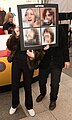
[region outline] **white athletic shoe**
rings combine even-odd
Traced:
[[[10,116],[11,115],[15,113],[16,112],[16,108],[12,108],[12,106],[9,111]]]
[[[29,115],[33,117],[34,115],[35,117],[35,111],[33,109],[29,109],[31,110],[28,110]]]

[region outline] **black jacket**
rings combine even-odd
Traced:
[[[11,59],[13,56],[13,60],[10,62],[15,61],[21,60],[24,61],[25,60],[26,62],[26,56],[27,58],[26,51],[21,51],[20,46],[20,37],[17,38],[15,37],[16,33],[14,31],[13,33],[8,39],[6,43],[7,47],[11,52],[10,57]]]
[[[58,36],[58,46],[56,47],[51,47],[47,50],[43,60],[42,61],[39,67],[45,68],[49,66],[47,65],[49,65],[51,61],[51,57],[53,57],[53,61],[56,66],[60,68],[63,68],[64,66],[64,62],[69,62],[70,61],[69,58],[69,54],[68,43],[68,39],[65,34],[65,32],[61,24],[60,26],[59,24],[58,33],[59,31]]]

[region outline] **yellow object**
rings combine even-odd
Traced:
[[[39,69],[35,69],[34,72],[33,78],[34,77],[38,76],[39,72]]]
[[[3,70],[2,71],[0,70],[0,86],[8,85],[11,84],[11,63],[8,63],[8,61],[7,61],[7,57],[0,57],[0,63],[3,63],[5,65],[5,69]],[[2,69],[0,68],[0,69]]]
[[[10,64],[7,60],[7,57],[0,57],[0,86],[3,86],[11,84],[11,62]],[[37,76],[39,71],[38,69],[36,70],[34,70],[34,74],[33,77]],[[21,80],[22,82],[22,78],[21,76]]]

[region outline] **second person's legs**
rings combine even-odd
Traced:
[[[49,66],[48,68],[43,69],[41,68],[39,69],[39,73],[38,78],[39,82],[40,94],[37,98],[36,101],[39,102],[43,99],[46,94],[46,88],[47,78],[49,74],[50,70]]]
[[[51,84],[50,85],[51,89],[50,96],[50,102],[49,109],[52,110],[56,107],[56,102],[59,89],[59,86],[61,74],[62,69],[57,67],[53,64],[52,63],[51,70]]]

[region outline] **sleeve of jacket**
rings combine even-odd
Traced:
[[[17,39],[20,39],[15,37],[15,33],[13,33],[7,40],[6,45],[7,47],[10,51],[17,50],[18,42],[19,40]]]
[[[61,34],[60,38],[63,40],[61,40],[62,42],[61,45],[63,46],[61,46],[63,50],[63,54],[64,62],[69,62],[70,61],[69,54],[68,41],[68,32],[63,29],[65,28],[61,26],[60,29],[60,34],[61,32],[60,36]]]

